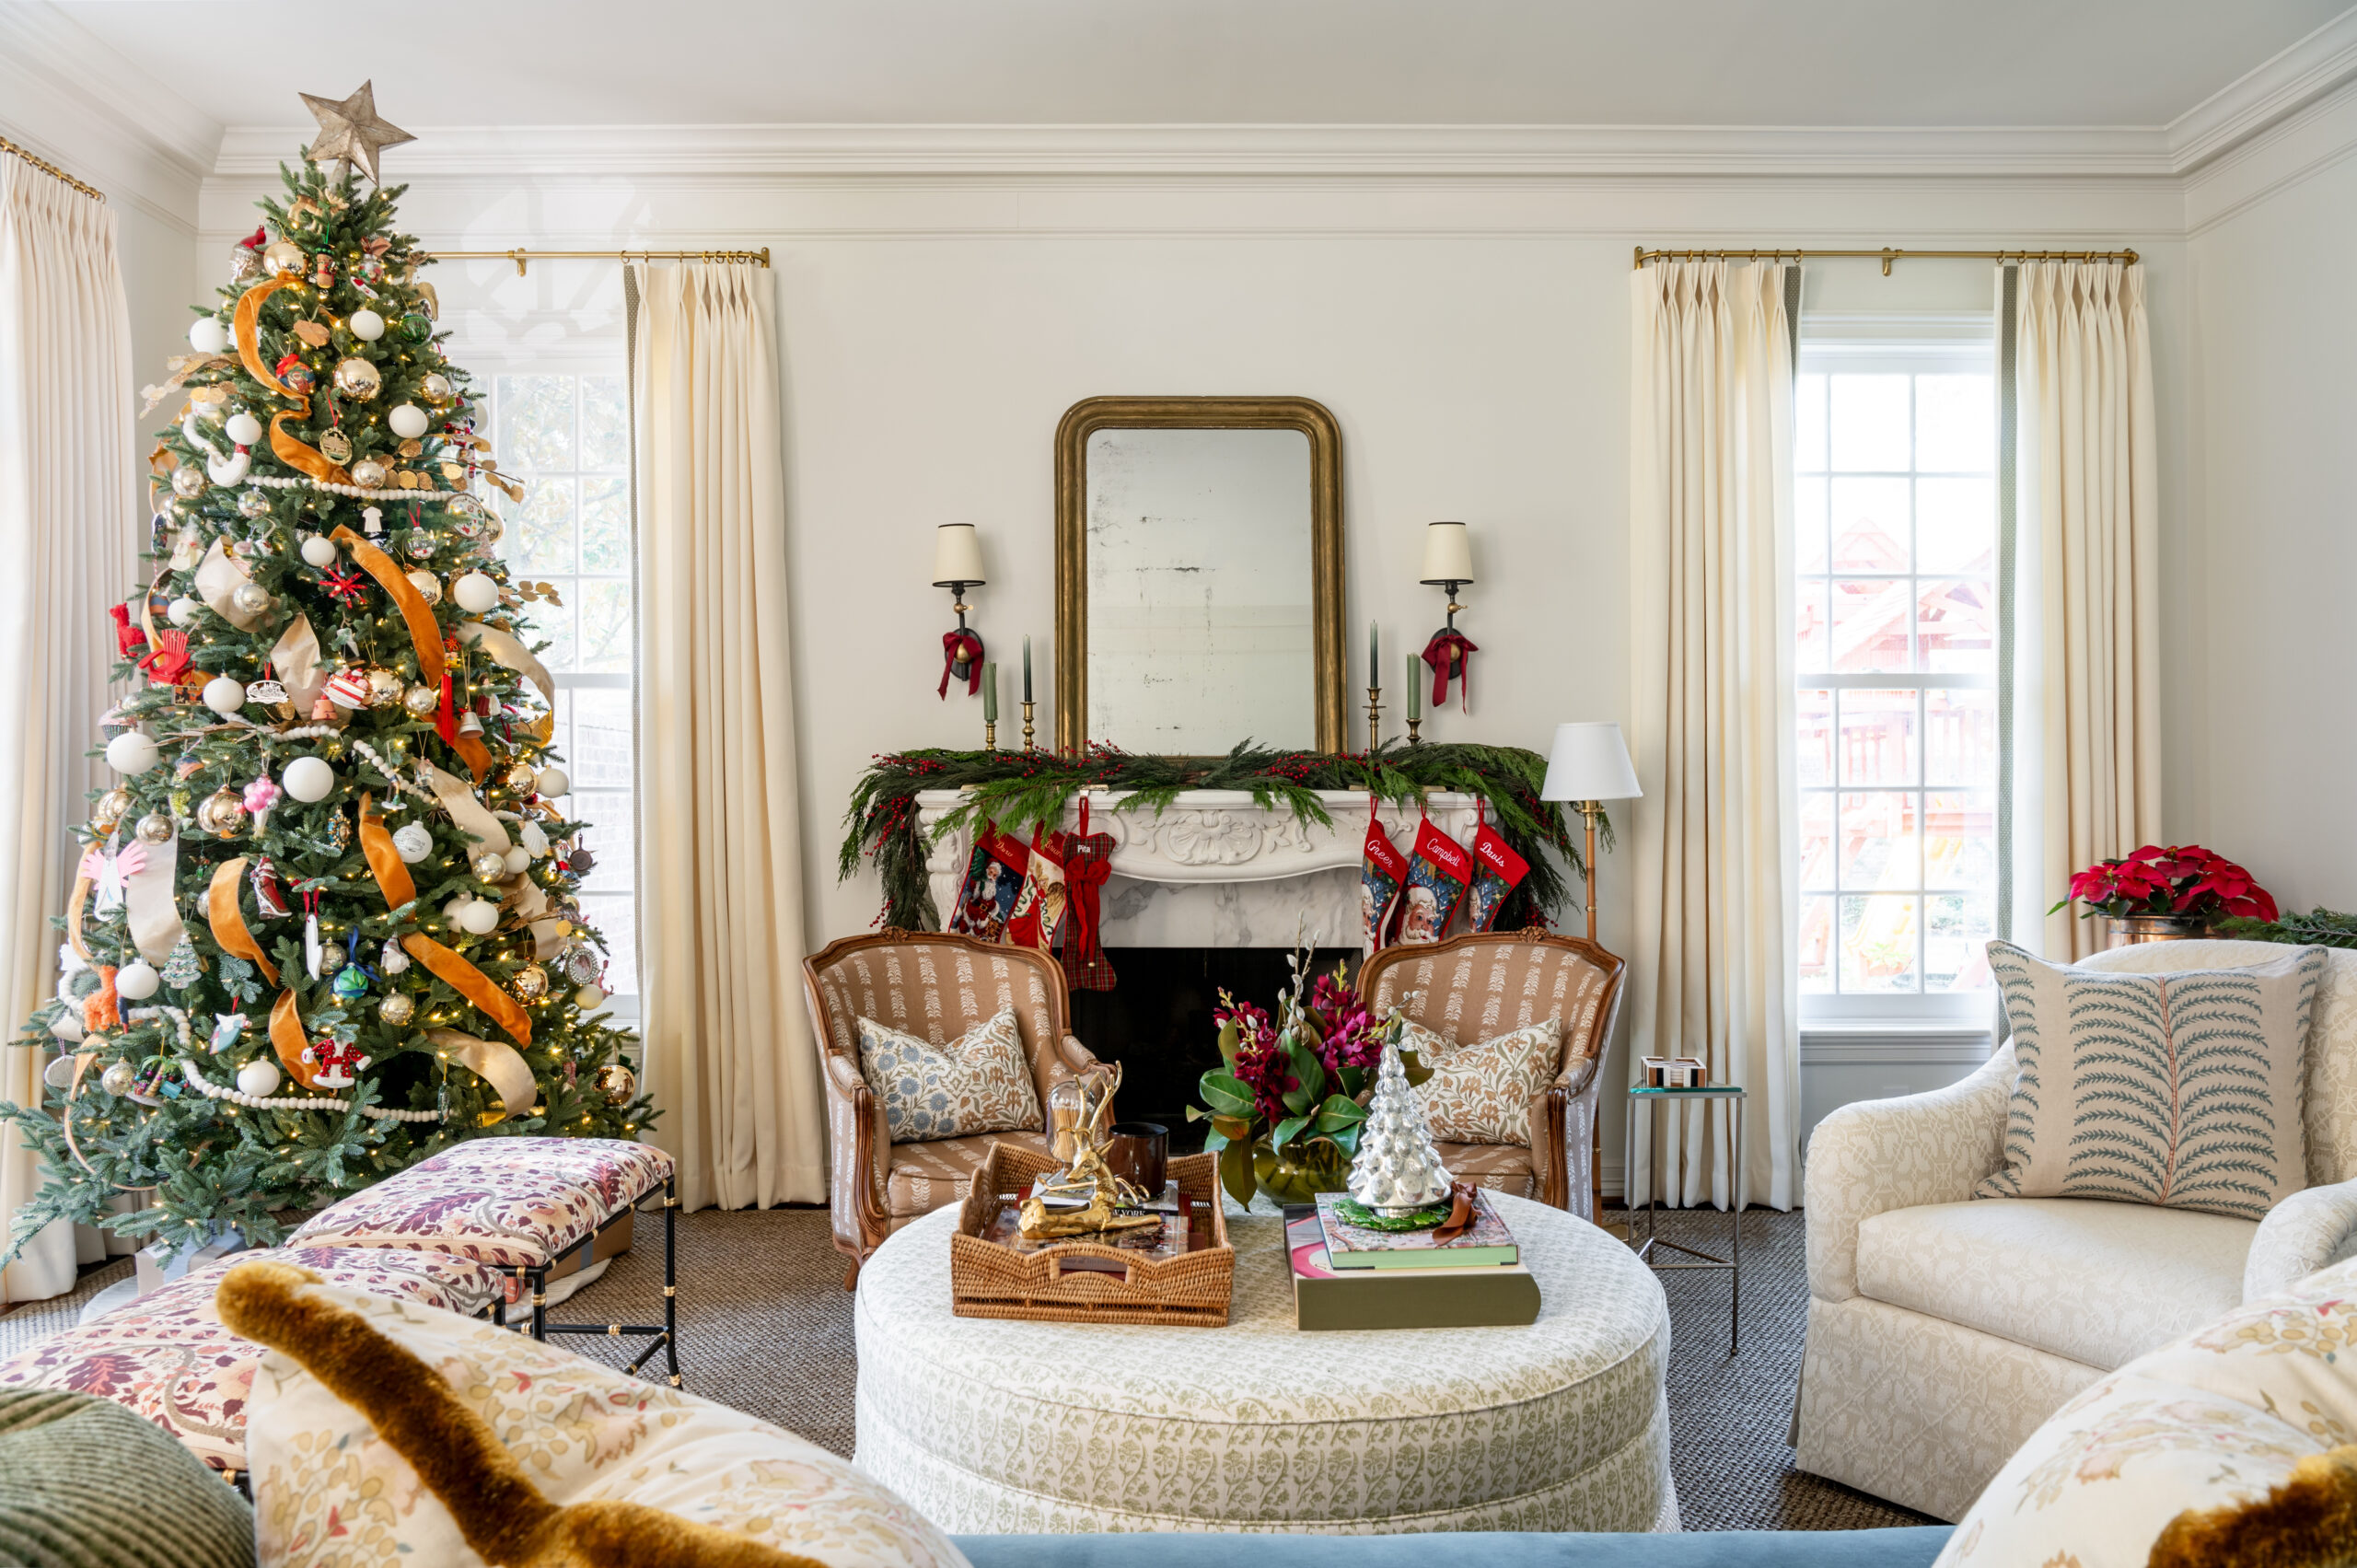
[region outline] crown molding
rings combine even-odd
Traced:
[[[0,6],[0,121],[13,135],[109,193],[181,230],[194,232],[199,192],[216,157],[221,128],[168,86],[97,40],[54,4]]]
[[[2351,7],[2173,121],[2165,132],[2175,172],[2193,171],[2244,144],[2276,122],[2357,76],[2357,6]]]
[[[2168,178],[2175,172],[2162,132],[2149,127],[1793,127],[1784,126],[1149,125],[808,124],[419,128],[418,141],[389,155],[388,177],[414,178],[1066,176],[1685,177],[1885,176]],[[212,172],[228,179],[270,173],[308,133],[295,126],[228,128]]]

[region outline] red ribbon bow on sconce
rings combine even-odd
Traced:
[[[1434,633],[1421,656],[1434,674],[1430,704],[1434,710],[1445,706],[1451,678],[1460,679],[1460,698],[1465,710],[1469,712],[1469,681],[1470,656],[1479,650],[1463,633],[1453,629],[1445,629]]]
[[[978,695],[981,682],[983,645],[979,635],[970,630],[960,629],[943,633],[944,667],[937,695],[945,700],[948,685],[962,664],[968,685],[969,695]]]

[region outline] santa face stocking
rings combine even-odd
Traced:
[[[1492,930],[1504,900],[1527,875],[1528,865],[1487,821],[1485,814],[1480,822],[1473,850],[1474,872],[1469,911],[1469,924],[1475,933]]]
[[[1472,863],[1467,852],[1426,819],[1421,822],[1407,876],[1400,940],[1405,945],[1431,945],[1440,941],[1467,889]]]
[[[993,824],[984,826],[976,839],[948,930],[993,944],[1001,940],[1022,888],[1028,866],[1030,850],[1018,840],[1002,833]]]
[[[1068,899],[1062,865],[1069,851],[1069,835],[1059,831],[1035,837],[1029,852],[1026,877],[1006,925],[1004,940],[1009,944],[1050,951],[1061,941],[1068,912]]]
[[[1364,845],[1361,887],[1364,952],[1368,958],[1381,948],[1399,904],[1400,890],[1408,876],[1409,864],[1393,844],[1375,812],[1371,798],[1369,824]]]

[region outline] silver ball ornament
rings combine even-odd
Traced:
[[[230,595],[232,607],[244,615],[258,616],[267,613],[272,608],[273,600],[267,590],[256,583],[249,582],[238,585]]]
[[[183,499],[194,499],[203,495],[209,487],[210,482],[203,470],[189,464],[182,464],[174,470],[171,482],[175,494]]]
[[[439,694],[436,689],[422,684],[408,687],[401,699],[403,709],[414,717],[426,717],[435,713],[439,704]]]
[[[101,1074],[100,1086],[108,1094],[119,1097],[128,1095],[136,1084],[136,1071],[129,1062],[118,1061],[110,1064]]]
[[[407,554],[412,559],[421,561],[430,559],[435,552],[437,542],[431,532],[424,528],[415,528],[409,531],[404,540],[403,547]]]
[[[141,842],[151,845],[159,845],[170,842],[174,835],[174,824],[170,817],[161,812],[150,812],[140,819],[134,829],[134,835]]]
[[[505,876],[505,856],[501,852],[486,849],[474,854],[470,865],[477,878],[485,881],[497,881]]]
[[[249,519],[258,518],[269,515],[272,510],[272,502],[268,494],[261,489],[250,487],[240,493],[237,505],[237,510],[240,516]]]

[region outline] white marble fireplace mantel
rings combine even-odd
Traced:
[[[1102,894],[1103,944],[1109,947],[1290,947],[1300,919],[1318,946],[1355,947],[1360,943],[1358,884],[1367,812],[1367,796],[1348,791],[1318,791],[1334,825],[1303,823],[1286,807],[1263,808],[1245,791],[1202,790],[1184,792],[1161,811],[1113,809],[1120,792],[1090,791],[1091,830],[1112,837],[1111,876]],[[927,868],[935,907],[945,913],[954,909],[973,840],[964,827],[935,834],[936,823],[969,797],[958,790],[937,790],[917,795],[919,831],[928,840]],[[1425,805],[1436,827],[1469,848],[1477,830],[1479,796],[1435,791]],[[1376,811],[1402,855],[1411,854],[1420,814],[1415,807],[1383,803]],[[1059,826],[1077,830],[1077,796]]]

